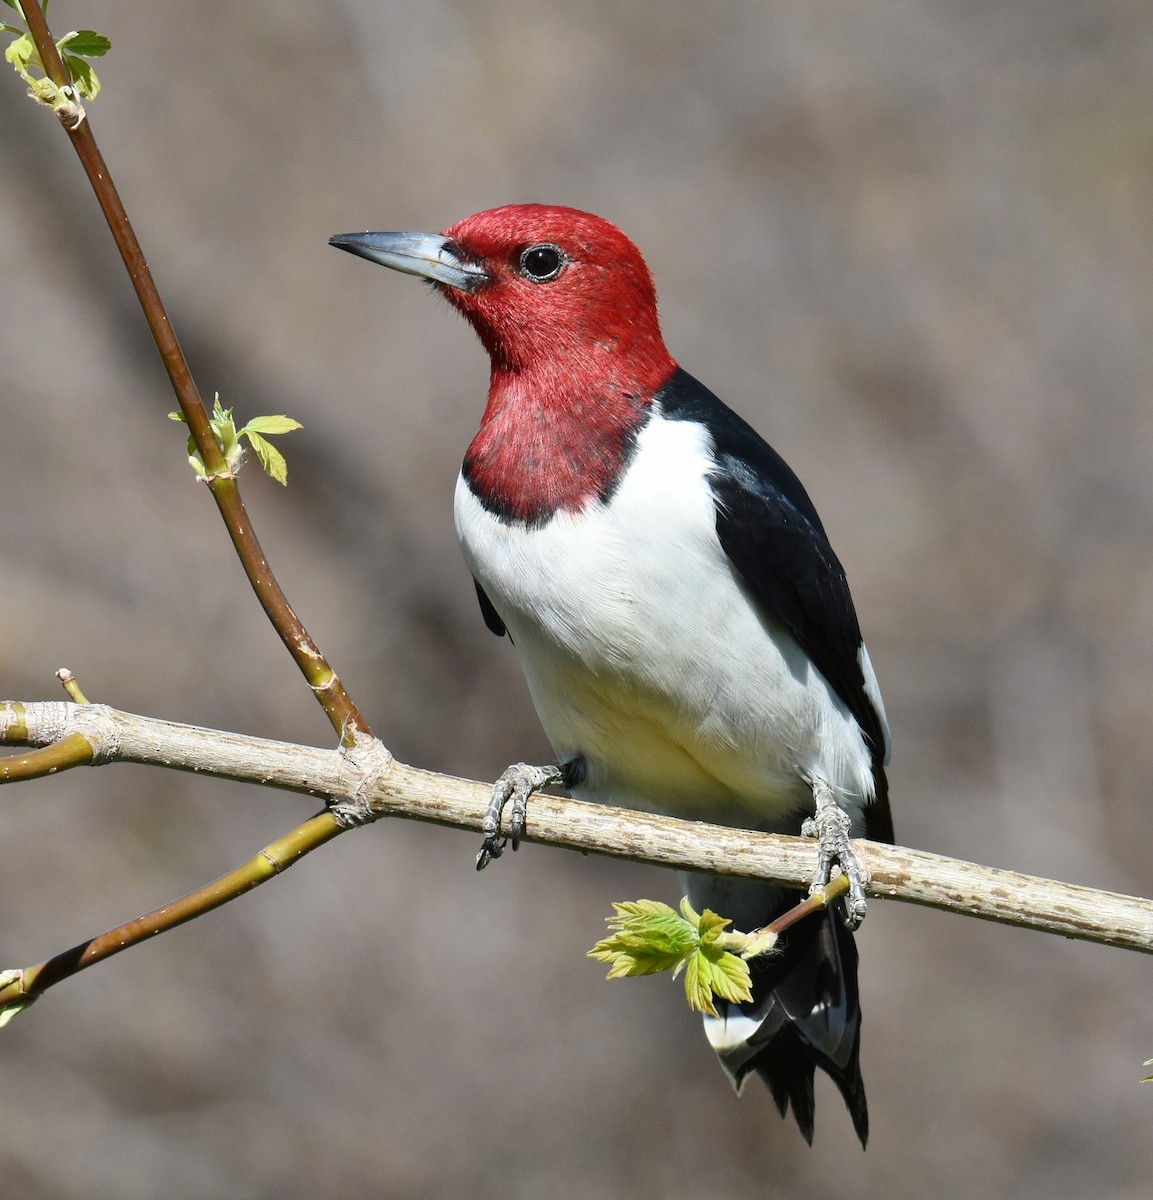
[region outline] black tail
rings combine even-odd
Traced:
[[[719,1057],[738,1087],[749,1072],[756,1071],[767,1083],[783,1117],[791,1103],[795,1119],[807,1141],[812,1142],[814,1122],[814,1071],[818,1065],[834,1080],[843,1097],[863,1148],[868,1138],[867,1102],[859,1062],[861,1016],[857,980],[857,954],[852,933],[844,927],[838,914],[830,910],[791,929],[781,955],[753,962],[753,1004],[741,1006],[747,1015],[760,1016],[760,1026],[740,1050]]]
[[[833,910],[801,921],[784,935],[777,952],[751,962],[753,1000],[742,1005],[717,1002],[719,1018],[705,1017],[705,1032],[739,1093],[749,1075],[756,1071],[766,1082],[783,1117],[790,1107],[802,1133],[811,1144],[814,1130],[814,1077],[816,1066],[825,1071],[839,1087],[863,1147],[868,1141],[868,1111],[859,1062],[861,1016],[857,980],[857,954],[853,937]],[[698,912],[703,905],[733,919],[735,927],[748,930],[766,924],[803,898],[797,893],[749,881],[685,875],[683,881]]]

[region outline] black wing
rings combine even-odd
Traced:
[[[722,546],[754,598],[787,627],[861,727],[871,750],[877,793],[875,802],[866,809],[868,835],[876,840],[893,840],[884,767],[887,745],[883,720],[867,694],[859,656],[862,638],[844,571],[831,547],[812,502],[790,467],[752,428],[695,379],[679,369],[656,396],[666,418],[699,421],[712,432],[718,469],[711,482],[717,503],[717,532]]]
[[[505,624],[478,581],[474,580],[475,586],[479,603],[485,623],[489,630],[498,636],[504,636],[507,632]]]

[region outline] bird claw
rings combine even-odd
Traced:
[[[830,882],[833,864],[838,865],[849,881],[849,890],[844,900],[844,925],[854,931],[861,923],[866,915],[867,903],[861,868],[850,842],[851,820],[847,813],[838,805],[830,787],[825,781],[817,779],[812,784],[816,808],[814,815],[805,819],[801,830],[802,836],[818,838],[818,865],[809,891],[811,895],[824,889]]]
[[[507,768],[496,782],[481,827],[484,840],[476,859],[476,870],[482,870],[493,860],[500,857],[510,842],[513,852],[517,850],[525,829],[528,798],[543,787],[562,782],[562,771],[557,766],[535,766],[524,763],[516,763]],[[502,829],[503,811],[511,800],[511,808],[507,834]]]

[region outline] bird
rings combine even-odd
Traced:
[[[815,886],[827,882],[835,862],[852,883],[840,919],[831,908],[790,928],[779,953],[752,960],[752,1001],[717,1003],[717,1016],[704,1016],[705,1032],[738,1093],[754,1072],[765,1080],[783,1119],[790,1109],[805,1140],[813,1141],[815,1068],[832,1077],[864,1148],[869,1116],[859,1060],[861,1017],[853,930],[865,913],[865,892],[849,836],[893,841],[886,775],[890,739],[884,706],[842,567],[807,491],[783,459],[749,424],[673,360],[660,329],[654,278],[636,245],[611,221],[567,206],[523,203],[478,212],[441,233],[373,232],[334,235],[331,245],[424,280],[470,323],[490,358],[488,402],[457,479],[454,506],[457,537],[489,630],[510,637],[556,762],[543,767],[515,764],[498,780],[483,828],[480,868],[522,837],[529,795],[546,784],[561,783],[575,798],[761,831],[816,834],[821,848]],[[796,890],[761,881],[685,872],[680,880],[694,909],[710,908],[746,930],[761,928],[802,899]]]

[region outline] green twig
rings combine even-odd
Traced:
[[[0,758],[0,783],[20,782],[53,775],[73,767],[91,765],[94,755],[93,746],[83,734],[73,733],[52,745],[23,754]]]
[[[174,901],[69,949],[33,966],[0,972],[0,1025],[25,1008],[48,988],[117,953],[215,909],[280,874],[306,854],[334,838],[343,829],[332,815],[322,812],[267,846],[247,862],[210,883]]]
[[[67,668],[60,668],[55,674],[72,701],[80,705],[87,705],[89,702],[81,689],[73,672]]]

